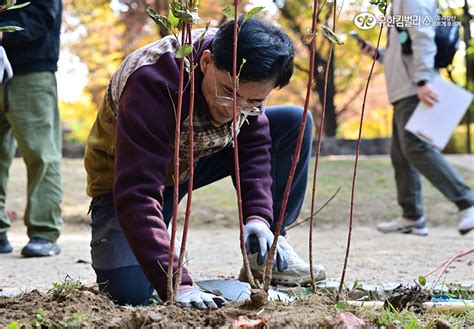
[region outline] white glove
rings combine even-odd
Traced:
[[[219,296],[209,293],[204,292],[193,286],[182,286],[177,297],[177,302],[183,307],[195,307],[201,309],[217,309],[224,305],[227,301],[223,297]]]
[[[263,221],[258,219],[250,219],[244,227],[244,236],[247,254],[258,252],[257,259],[257,264],[262,267],[268,252],[271,248],[274,237],[273,233]],[[276,264],[278,271],[282,271],[288,268],[287,255],[277,242],[277,247]]]
[[[0,45],[0,84],[3,83],[4,73],[6,72],[8,80],[9,79],[13,77],[13,71],[10,63],[6,54],[5,50],[2,45],[1,47]]]

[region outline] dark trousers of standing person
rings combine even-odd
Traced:
[[[92,241],[105,241],[109,244],[114,244],[114,247],[105,253],[91,243],[91,251],[94,269],[97,275],[97,282],[101,290],[109,294],[111,298],[120,304],[129,304],[133,305],[146,304],[152,294],[154,289],[144,274],[127,242],[116,217],[112,194],[93,198],[91,203],[92,231]],[[289,173],[303,114],[302,108],[294,106],[276,106],[265,109],[269,122],[272,141],[271,156],[271,167],[274,221],[270,229],[274,230]],[[304,136],[299,163],[296,170],[284,221],[283,227],[288,226],[296,220],[300,212],[305,195],[309,163],[311,155],[313,121],[309,113]],[[217,153],[201,158],[195,168],[195,176],[193,188],[197,189],[229,176],[234,173],[233,147],[227,147]],[[164,196],[163,217],[168,225],[172,217],[173,205],[173,186],[165,188]],[[180,185],[180,200],[186,195],[188,188],[187,182]]]
[[[419,100],[417,96],[405,98],[394,103],[393,130],[391,153],[391,158],[395,173],[398,202],[403,210],[403,217],[412,220],[417,220],[423,216],[423,203],[421,179],[421,174],[448,199],[456,205],[459,210],[464,210],[474,205],[474,193],[463,182],[459,175],[446,160],[440,151],[430,144],[404,129],[410,117],[417,107]]]

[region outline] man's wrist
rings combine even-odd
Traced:
[[[182,293],[183,293],[190,290],[194,290],[194,287],[191,285],[182,285],[180,288],[179,292]]]
[[[264,218],[260,216],[256,215],[251,215],[253,216],[249,216],[246,221],[246,224],[253,222],[261,222],[267,225],[268,229],[270,227],[269,222]]]

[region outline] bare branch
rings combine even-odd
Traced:
[[[376,48],[376,54],[373,59],[367,82],[365,89],[360,120],[359,130],[357,144],[353,175],[352,181],[351,200],[350,211],[349,226],[346,251],[344,263],[339,287],[338,292],[336,299],[339,300],[343,288],[349,255],[352,235],[353,215],[354,208],[355,190],[357,172],[357,168],[360,151],[362,132],[363,122],[368,91],[372,75],[375,65],[382,34],[383,30],[383,25],[382,25],[379,33]],[[384,13],[385,15],[386,7]]]

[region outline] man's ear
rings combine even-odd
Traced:
[[[203,74],[207,73],[206,72],[213,60],[212,54],[210,50],[205,50],[202,55],[200,59],[200,67]]]

